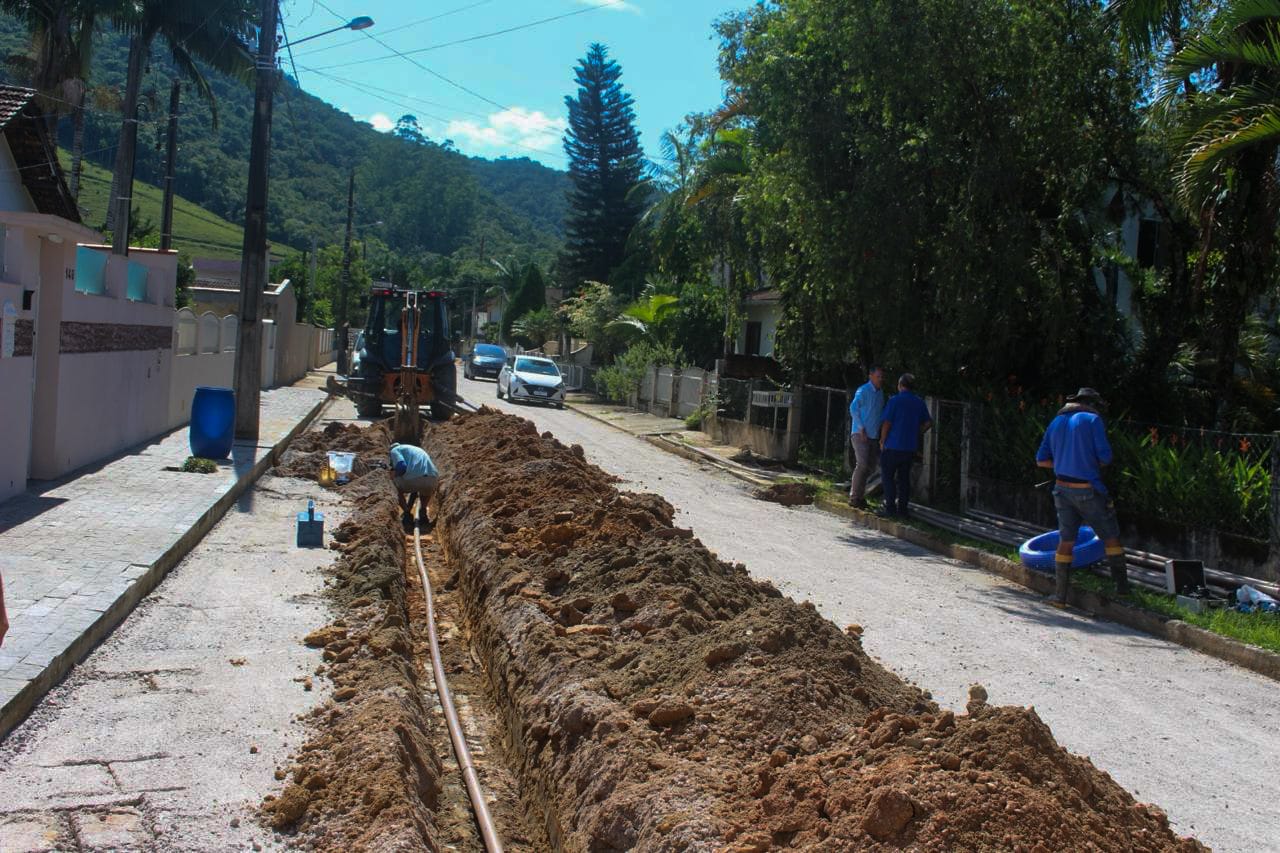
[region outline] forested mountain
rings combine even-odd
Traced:
[[[487,255],[511,256],[548,265],[560,247],[566,175],[525,158],[492,161],[469,157],[429,141],[416,142],[381,133],[302,90],[286,76],[277,95],[272,138],[270,240],[302,249],[316,237],[322,245],[340,241],[345,220],[348,171],[354,166],[357,177],[357,224],[385,223],[363,229],[363,235],[384,241],[390,250],[427,267],[433,255],[475,259],[483,235]],[[208,76],[217,99],[217,124],[208,105],[198,100],[189,86],[183,88],[176,192],[231,222],[243,221],[253,103],[250,87],[211,71]],[[95,46],[84,150],[87,160],[112,169],[120,119],[117,106],[124,86],[128,50],[124,37],[104,26]],[[145,81],[138,150],[137,179],[162,185],[167,102],[172,75],[165,55],[156,48]],[[28,34],[16,19],[0,15],[0,59],[27,53]],[[0,65],[0,73],[9,83],[26,84],[17,66]],[[61,125],[60,143],[71,148],[70,120]]]

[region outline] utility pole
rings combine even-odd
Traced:
[[[310,271],[309,270],[308,290],[307,323],[313,326],[315,322],[315,302],[318,297],[318,238],[313,235],[311,246]]]
[[[241,439],[257,440],[259,433],[262,328],[259,317],[260,305],[267,278],[267,217],[270,138],[274,91],[278,77],[275,60],[277,17],[277,0],[261,0],[261,25],[256,62],[256,87],[240,283],[240,307],[235,369],[236,412],[235,435]]]
[[[138,105],[141,73],[144,60],[148,51],[142,35],[135,34],[130,38],[125,104],[132,107],[124,116],[121,140],[117,154],[115,176],[118,183],[113,197],[109,200],[113,214],[112,254],[127,257],[130,227],[132,191],[138,122]]]
[[[181,83],[176,78],[172,81],[170,102],[167,141],[167,154],[162,213],[161,240],[160,249],[168,252],[172,246],[174,189],[176,165],[178,121],[178,114]]]
[[[477,293],[480,286],[480,280],[473,281],[472,289],[471,312],[468,324],[472,341],[472,349],[478,337],[478,330],[476,329],[477,305]],[[479,249],[479,260],[483,265],[485,250],[485,236],[482,234]]]
[[[350,174],[347,214],[339,292],[338,320],[339,324],[338,373],[343,376],[348,373],[349,303],[349,286],[351,267],[351,245],[353,237],[354,191],[355,170],[353,165]]]

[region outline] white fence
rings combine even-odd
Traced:
[[[210,311],[196,316],[189,308],[177,310],[174,317],[175,346],[173,352],[173,369],[170,375],[168,426],[173,428],[188,422],[193,391],[199,386],[232,387],[234,380],[234,368],[238,336],[238,319],[232,315],[219,318]],[[306,375],[307,371],[334,361],[335,332],[304,324],[280,325],[265,319],[262,324],[261,383],[264,389],[294,382]]]

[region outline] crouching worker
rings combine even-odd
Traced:
[[[390,450],[390,462],[394,483],[399,493],[398,499],[403,513],[403,522],[406,532],[412,532],[414,525],[414,502],[418,502],[418,524],[423,533],[431,529],[428,517],[428,503],[435,491],[438,483],[438,470],[426,451],[417,446],[402,444],[393,444]]]
[[[1112,462],[1112,453],[1100,412],[1103,402],[1099,393],[1091,388],[1081,388],[1076,394],[1067,398],[1067,404],[1049,424],[1036,457],[1038,466],[1053,469],[1055,477],[1053,495],[1059,526],[1059,543],[1055,556],[1055,597],[1058,604],[1066,604],[1074,547],[1082,524],[1088,524],[1104,542],[1106,557],[1118,595],[1128,594],[1128,579],[1124,551],[1119,539],[1119,527],[1114,504],[1101,480],[1101,469]]]

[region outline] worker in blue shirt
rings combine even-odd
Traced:
[[[427,452],[418,446],[397,443],[392,445],[390,451],[390,463],[394,482],[399,494],[398,498],[403,514],[403,521],[406,532],[412,532],[414,523],[413,505],[418,501],[418,523],[424,533],[432,528],[428,519],[428,503],[438,484],[438,470]]]
[[[867,478],[879,463],[880,449],[879,439],[882,416],[885,404],[885,395],[882,389],[884,373],[881,367],[873,367],[868,373],[868,381],[858,388],[850,405],[851,431],[850,439],[855,459],[855,466],[850,484],[849,505],[858,508],[866,508],[865,495]]]
[[[924,401],[913,392],[914,376],[908,372],[899,378],[897,394],[889,400],[884,409],[880,431],[881,452],[880,457],[884,504],[879,514],[883,517],[908,517],[911,469],[920,446],[920,439],[933,425],[932,418]]]
[[[1082,524],[1088,524],[1104,542],[1106,556],[1118,594],[1128,594],[1128,578],[1124,552],[1119,537],[1119,527],[1114,505],[1101,478],[1101,468],[1111,463],[1112,455],[1100,410],[1103,406],[1101,395],[1093,388],[1084,387],[1067,399],[1067,404],[1049,424],[1036,456],[1037,466],[1052,469],[1055,477],[1053,493],[1059,528],[1059,542],[1055,556],[1055,597],[1058,604],[1065,605],[1068,596],[1074,547]]]

